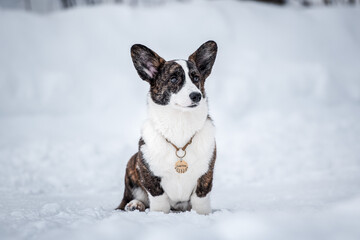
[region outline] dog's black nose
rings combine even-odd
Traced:
[[[191,100],[195,103],[198,103],[201,99],[202,95],[201,97],[201,93],[197,92],[191,92],[189,96]]]

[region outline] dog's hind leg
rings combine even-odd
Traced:
[[[138,154],[136,152],[131,158],[128,163],[126,168],[125,179],[125,185],[123,198],[120,204],[116,209],[119,210],[133,211],[134,210],[144,211],[148,203],[148,198],[146,193],[140,185],[140,182],[138,170],[136,168],[136,162]]]
[[[145,211],[145,207],[146,208],[144,203],[136,199],[133,200],[126,204],[125,209],[125,211],[135,211],[133,210]]]

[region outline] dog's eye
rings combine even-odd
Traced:
[[[175,77],[171,77],[170,80],[172,83],[176,83],[177,82],[177,78]]]
[[[199,81],[199,77],[198,76],[194,76],[193,79],[196,83],[197,82]]]

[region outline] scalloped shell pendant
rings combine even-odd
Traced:
[[[175,164],[175,168],[176,172],[181,173],[185,173],[187,171],[188,167],[188,166],[187,162],[181,159],[179,159]]]

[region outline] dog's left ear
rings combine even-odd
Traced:
[[[212,68],[213,65],[215,61],[217,53],[217,45],[215,41],[207,41],[198,48],[193,54],[189,56],[189,61],[192,61],[196,66],[200,73],[204,78],[205,79],[210,75]]]

